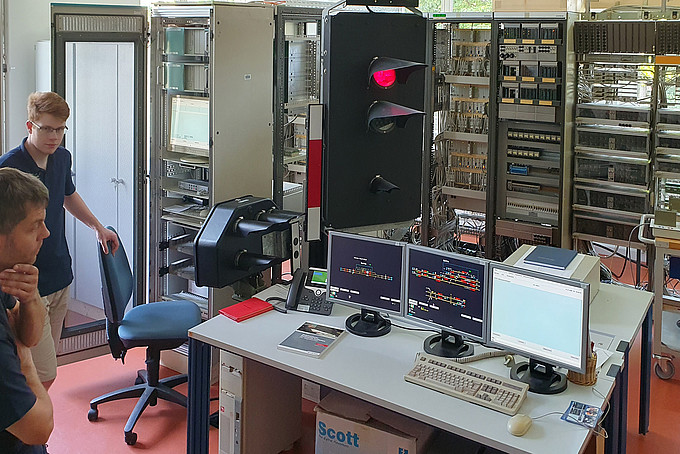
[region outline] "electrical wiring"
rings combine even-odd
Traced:
[[[631,259],[629,254],[631,246],[632,238],[633,233],[645,224],[639,224],[631,229],[628,240],[628,244],[626,248],[626,252],[625,259],[623,267],[621,271],[618,275],[612,272],[613,276],[617,279],[621,279],[628,263]]]
[[[591,251],[592,251],[592,255],[598,256],[601,259],[608,259],[613,257],[617,254],[620,247],[620,246],[617,245],[614,251],[609,255],[601,255],[595,251],[593,246],[596,245],[601,247],[598,243],[594,243],[589,241],[588,243]]]

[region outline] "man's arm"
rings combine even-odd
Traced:
[[[29,347],[35,346],[41,339],[46,309],[40,298],[37,288],[38,280],[38,269],[32,265],[18,264],[11,269],[7,269],[0,272],[0,287],[2,291],[16,298],[18,302],[12,310],[12,314],[14,321],[14,327],[18,340]]]
[[[6,429],[25,444],[30,445],[41,445],[47,443],[54,426],[53,415],[53,408],[51,400],[46,390],[39,379],[31,356],[30,349],[24,345],[18,340],[16,340],[17,350],[21,365],[21,370],[25,377],[29,387],[36,397],[36,401],[29,411],[19,420]]]
[[[76,218],[96,232],[97,239],[101,245],[104,254],[109,252],[107,242],[111,240],[112,246],[112,251],[115,255],[119,245],[117,235],[113,232],[105,228],[92,213],[83,200],[77,192],[74,192],[70,195],[64,197],[64,207]]]

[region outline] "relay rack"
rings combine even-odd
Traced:
[[[496,177],[494,212],[495,216],[494,243],[496,247],[495,256],[502,259],[508,253],[501,247],[510,239],[514,242],[560,246],[569,239],[569,203],[564,203],[569,197],[571,119],[573,102],[566,97],[566,87],[574,82],[566,50],[574,17],[566,13],[541,14],[531,13],[519,15],[495,15],[494,30],[497,35],[496,48],[496,84],[497,120],[495,173]]]

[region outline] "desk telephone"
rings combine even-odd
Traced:
[[[300,268],[295,271],[286,301],[285,309],[319,314],[324,315],[331,315],[333,302],[326,301],[326,278],[327,274],[326,270],[315,268],[310,268],[307,272]]]

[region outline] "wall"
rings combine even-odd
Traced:
[[[5,4],[6,19],[5,26],[6,58],[8,70],[5,77],[6,97],[6,133],[3,138],[3,153],[19,144],[26,134],[25,124],[26,118],[26,101],[29,94],[34,91],[36,86],[35,63],[36,56],[35,45],[39,40],[49,40],[51,35],[50,0],[3,0]],[[69,3],[88,4],[140,5],[140,0],[69,0]]]

